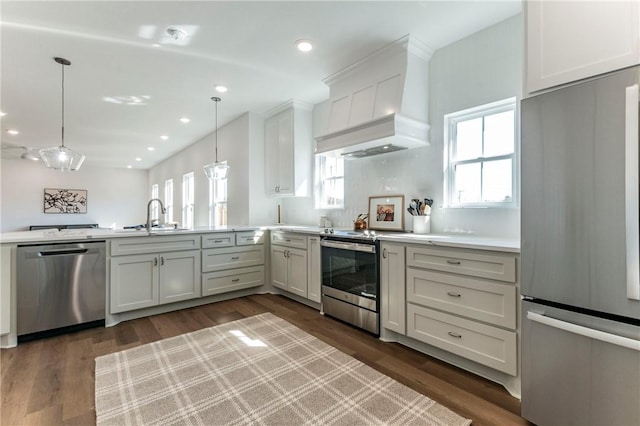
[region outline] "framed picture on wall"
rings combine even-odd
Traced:
[[[404,203],[404,195],[391,195],[389,196],[373,196],[369,197],[369,229],[376,230],[403,231],[404,219],[403,209]]]
[[[44,213],[61,214],[87,214],[87,190],[71,189],[48,189],[44,188]]]

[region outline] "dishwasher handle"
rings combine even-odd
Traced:
[[[68,248],[66,249],[56,249],[43,251],[39,251],[38,254],[41,257],[55,256],[66,255],[87,254],[90,250],[87,248],[78,248],[76,249]]]

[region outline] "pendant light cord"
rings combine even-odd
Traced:
[[[64,98],[65,93],[64,80],[64,71],[65,65],[61,63],[62,71],[62,95],[61,100],[62,98],[61,115],[62,113],[61,121],[62,125],[61,130],[61,139],[62,145],[60,146],[64,147],[64,119],[65,115],[64,106],[65,105]]]
[[[221,100],[221,98],[217,97],[213,97],[211,98],[215,103],[215,162],[217,165],[218,161],[218,109],[217,105]]]

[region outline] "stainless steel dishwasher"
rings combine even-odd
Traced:
[[[23,336],[81,324],[90,325],[98,321],[104,323],[105,316],[106,266],[105,241],[96,242],[64,243],[41,245],[18,246],[17,254],[17,335]]]

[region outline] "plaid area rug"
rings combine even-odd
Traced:
[[[192,332],[97,358],[95,376],[95,400],[98,425],[156,425],[179,424],[208,425],[297,425],[306,424],[329,425],[468,425],[472,422],[459,416],[448,409],[315,338],[284,320],[268,313]]]

